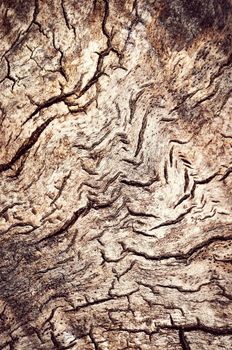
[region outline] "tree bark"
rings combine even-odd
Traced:
[[[231,239],[232,174],[231,151],[232,131],[231,124],[232,101],[231,97],[232,69],[232,0],[127,0],[34,0],[1,0],[0,135],[0,237],[1,243],[0,266],[0,349],[9,350],[40,349],[109,350],[228,350],[232,348]]]

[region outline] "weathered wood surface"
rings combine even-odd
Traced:
[[[0,134],[0,225],[1,230],[0,279],[0,349],[9,350],[65,349],[86,350],[130,350],[228,350],[232,348],[231,232],[232,178],[231,148],[232,78],[232,4],[230,0],[155,0],[94,0],[34,0],[1,0],[1,5]]]

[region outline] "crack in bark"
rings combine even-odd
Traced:
[[[232,167],[228,168],[224,175],[221,177],[220,181],[224,181],[232,172]]]
[[[145,113],[143,118],[141,127],[139,133],[137,145],[135,152],[135,155],[133,156],[137,157],[140,152],[142,148],[142,145],[144,140],[144,136],[147,124],[147,119],[149,118],[147,118],[150,111],[148,109]]]
[[[66,186],[67,182],[67,181],[70,177],[72,172],[71,169],[68,174],[65,176],[64,177],[62,181],[61,185],[58,190],[58,192],[54,199],[52,200],[51,205],[55,203],[60,197],[63,191],[65,186]]]
[[[156,226],[155,226],[148,231],[150,231],[158,229],[162,227],[164,227],[168,226],[173,225],[182,221],[186,216],[186,215],[190,213],[195,206],[191,206],[191,207],[187,209],[184,213],[180,214],[176,219],[171,220],[167,220],[167,221],[160,224]]]
[[[182,197],[180,199],[174,206],[174,209],[184,202],[185,201],[190,197],[190,194],[187,194]]]
[[[223,336],[232,335],[232,328],[230,327],[213,327],[205,325],[204,324],[199,322],[199,319],[198,322],[195,324],[191,324],[181,325],[181,326],[173,324],[174,325],[159,325],[158,328],[163,329],[181,330],[183,332],[195,332],[193,331],[199,332],[199,331],[210,334],[216,336]]]
[[[30,151],[30,150],[38,140],[40,136],[47,127],[55,118],[56,117],[50,117],[50,118],[38,127],[37,128],[31,135],[19,148],[15,154],[10,161],[6,163],[0,164],[0,172],[4,172],[8,170],[23,156]]]
[[[76,211],[73,213],[72,217],[65,222],[60,228],[46,236],[42,238],[38,241],[36,243],[38,244],[44,242],[52,240],[55,238],[59,237],[61,235],[74,225],[79,218],[87,215],[91,209],[92,207],[91,203],[89,201],[88,204],[85,206],[80,208]]]
[[[218,235],[210,238],[207,240],[200,243],[196,245],[190,249],[185,253],[175,253],[171,254],[155,255],[151,255],[147,253],[143,252],[140,252],[131,247],[127,247],[125,243],[121,241],[119,242],[123,248],[123,251],[132,253],[133,255],[140,256],[148,260],[158,261],[167,260],[174,258],[174,259],[182,261],[186,261],[190,259],[193,255],[204,248],[208,247],[212,244],[216,242],[224,242],[232,240],[232,236],[222,236]]]
[[[181,345],[183,350],[191,350],[191,349],[186,339],[185,334],[182,328],[179,328],[179,333],[178,331],[179,335],[180,343]]]

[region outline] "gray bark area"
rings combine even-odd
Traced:
[[[42,350],[63,349],[86,350],[228,350],[232,348],[231,232],[232,180],[231,145],[232,137],[232,87],[232,0],[154,0],[79,0],[0,0],[0,57],[0,322],[0,350]]]

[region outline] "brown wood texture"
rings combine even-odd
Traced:
[[[0,0],[0,7],[0,217],[0,350],[48,350],[59,349],[90,350],[232,350],[232,246],[232,215],[232,142],[232,0],[226,0],[34,0]]]

